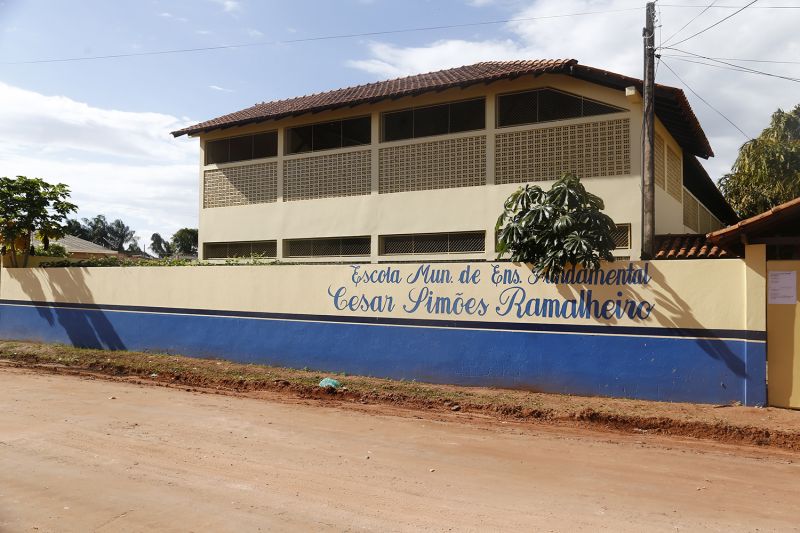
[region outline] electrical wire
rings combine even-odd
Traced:
[[[687,58],[686,56],[678,56],[674,55],[662,54],[663,57],[668,57],[680,61],[693,64],[706,66],[718,69],[749,74],[755,74],[745,69],[730,67],[723,65],[701,61],[694,59]]]
[[[682,31],[701,16],[712,7],[716,2],[716,0],[709,5],[704,8],[704,9],[685,24],[677,31],[675,32],[669,37],[661,44],[660,44],[659,48],[668,42]]]
[[[722,60],[744,62],[764,63],[773,64],[781,64],[796,65],[800,65],[800,61],[767,60],[749,59],[736,58],[720,57],[709,57],[710,60],[716,60],[714,61]],[[683,56],[667,54],[662,54],[666,57],[672,57],[676,58],[683,57],[692,57],[690,56]]]
[[[665,50],[671,50],[689,55],[697,58],[711,61],[739,69],[743,71],[786,80],[798,83],[800,83],[800,78],[796,78],[762,71],[739,65],[725,61],[711,58],[710,57],[697,54],[683,50],[672,48],[674,47],[666,47]]]
[[[699,99],[723,118],[749,140],[753,139],[748,135],[730,119],[701,96],[684,81],[670,66],[667,62],[662,59],[662,62],[667,69],[693,94]]]
[[[733,13],[723,18],[711,25],[674,44],[676,46],[689,40],[715,27],[729,19],[756,3],[759,0],[753,0]]]
[[[409,28],[347,34],[338,34],[286,40],[280,40],[190,48],[185,48],[143,52],[137,52],[89,56],[38,59],[30,60],[0,62],[0,65],[16,65],[69,62],[112,59],[173,54],[202,52],[209,51],[275,45],[293,44],[307,42],[323,41],[397,34],[473,27],[540,20],[547,20],[572,17],[608,14],[643,10],[644,6],[627,8],[581,12],[520,18],[516,18],[468,23]]]
[[[719,5],[717,4],[707,5],[677,4],[661,4],[662,7],[677,8],[690,8],[713,7],[716,9],[737,9],[743,7],[740,5]],[[800,9],[800,5],[772,5],[770,6],[755,6],[750,9]]]

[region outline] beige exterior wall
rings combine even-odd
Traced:
[[[625,97],[624,91],[618,91],[559,75],[545,75],[503,81],[366,105],[211,132],[200,137],[200,243],[263,240],[278,240],[278,258],[283,259],[281,241],[285,239],[360,236],[372,236],[371,256],[340,258],[344,261],[491,259],[495,258],[493,229],[505,198],[519,187],[520,183],[496,184],[496,157],[495,144],[510,133],[519,133],[520,142],[545,135],[548,128],[575,126],[579,128],[626,119],[629,153],[629,172],[599,176],[581,176],[588,190],[604,199],[607,213],[619,224],[631,223],[631,248],[616,250],[616,255],[638,259],[641,239],[640,206],[641,174],[641,104]],[[445,159],[445,164],[456,164],[463,158],[442,148],[442,140],[456,147],[481,141],[485,155],[485,185],[404,192],[379,193],[381,149],[403,147],[403,152],[432,153],[431,158]],[[624,108],[627,112],[521,126],[496,128],[495,103],[498,94],[543,87],[550,87]],[[384,112],[475,98],[486,97],[486,129],[482,130],[392,142],[380,142],[380,115]],[[277,163],[277,198],[274,202],[226,207],[203,208],[204,172],[270,162]],[[354,196],[289,201],[285,196],[286,168],[302,167],[308,173],[318,164],[341,165],[356,161],[363,166],[365,156],[370,169],[369,194]],[[372,145],[285,156],[285,128],[370,114],[372,121]],[[401,256],[379,256],[378,241],[381,235],[462,231],[486,231],[486,252],[477,254]],[[217,165],[204,165],[203,145],[210,140],[278,130],[278,157]],[[656,231],[660,233],[681,233],[685,231],[681,203],[656,187],[657,212]],[[659,122],[657,131],[677,157],[682,160],[680,148]],[[335,261],[339,258],[321,257],[302,261]],[[543,181],[541,187],[549,187],[552,181]]]
[[[410,313],[402,307],[410,301],[409,292],[428,287],[439,297],[484,299],[488,304],[486,315],[462,314],[458,319],[480,321],[570,323],[590,322],[617,325],[683,328],[730,329],[764,329],[764,306],[753,307],[753,314],[747,312],[750,296],[746,279],[752,273],[743,260],[722,260],[662,261],[604,264],[604,275],[614,272],[616,282],[622,279],[622,271],[647,269],[647,280],[642,283],[548,283],[532,278],[529,266],[510,263],[461,263],[360,265],[357,271],[350,265],[200,266],[174,267],[0,269],[0,298],[5,300],[197,309],[266,312],[315,315],[376,316],[403,318],[446,318],[421,306]],[[607,320],[563,317],[522,317],[512,314],[500,316],[496,310],[503,305],[502,291],[513,286],[524,287],[528,298],[579,299],[581,290],[591,289],[595,300],[647,301],[652,305],[652,312],[645,318],[624,316]],[[392,297],[396,305],[393,310],[336,309],[331,293],[344,286],[347,298],[363,296],[369,300]],[[395,271],[397,282],[365,281],[363,275]],[[763,303],[763,285],[757,285],[755,295]],[[462,274],[469,267],[470,281],[465,283]],[[430,279],[416,274],[427,268]],[[362,276],[357,284],[353,276]],[[452,281],[444,281],[442,276],[448,276]]]

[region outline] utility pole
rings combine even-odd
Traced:
[[[655,212],[655,197],[654,174],[655,169],[654,148],[655,139],[654,126],[655,115],[654,110],[655,100],[654,96],[655,74],[654,70],[655,54],[654,24],[655,16],[655,2],[647,2],[646,7],[646,23],[643,32],[644,54],[643,99],[643,137],[642,157],[643,161],[642,176],[642,242],[641,259],[650,259],[654,258]]]

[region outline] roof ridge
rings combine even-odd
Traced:
[[[258,102],[251,107],[261,106],[320,96],[337,92],[358,89],[382,84],[386,84],[414,78],[419,78],[432,75],[480,66],[491,65],[506,65],[511,64],[518,65],[534,63],[547,63],[556,62],[565,63],[578,62],[573,58],[561,58],[557,59],[539,59],[517,60],[493,61],[485,61],[420,73],[380,80],[334,89],[327,90],[286,98]]]

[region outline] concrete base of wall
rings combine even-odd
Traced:
[[[736,339],[717,333],[659,331],[649,328],[613,328],[616,333],[598,333],[599,329],[513,328],[508,324],[472,326],[451,321],[353,320],[338,316],[263,317],[253,313],[218,313],[200,310],[172,310],[112,307],[5,302],[0,307],[0,338],[64,343],[79,347],[149,351],[203,357],[217,357],[236,361],[392,378],[464,385],[510,387],[546,392],[721,404],[737,401],[749,406],[765,404],[765,342],[743,335]]]

